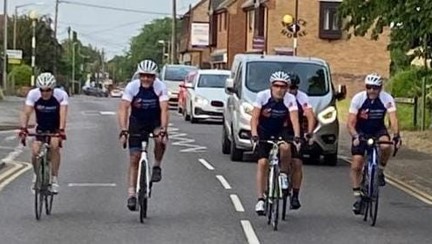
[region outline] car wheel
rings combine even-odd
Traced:
[[[191,109],[190,114],[190,122],[193,124],[198,122],[198,119],[194,118],[193,115],[193,107],[191,103],[190,107],[190,111]]]
[[[231,146],[230,151],[230,157],[231,161],[242,161],[243,159],[243,150],[237,148],[234,138],[235,137],[232,137],[232,141],[230,142]]]
[[[324,155],[324,164],[330,166],[336,166],[338,162],[338,153],[336,152],[337,153],[329,154]]]
[[[226,130],[224,124],[222,127],[222,153],[225,154],[230,154],[231,150],[230,151],[231,144],[228,138]]]
[[[179,105],[178,108],[178,113],[182,114],[182,109]]]

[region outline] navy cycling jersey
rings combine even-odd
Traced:
[[[62,90],[57,88],[53,89],[53,95],[47,100],[43,100],[41,92],[39,88],[36,88],[29,91],[25,103],[28,106],[34,107],[36,116],[37,129],[47,131],[54,131],[59,129],[60,123],[60,106],[68,105],[68,96],[66,92]]]
[[[357,94],[353,97],[349,111],[349,113],[357,115],[357,122],[355,128],[359,133],[363,133],[369,135],[373,135],[382,131],[386,130],[385,121],[385,116],[387,112],[396,112],[396,107],[394,99],[391,95],[384,91],[380,92],[379,97],[373,100],[368,98],[367,92],[364,91]]]
[[[147,88],[142,86],[140,80],[136,79],[138,80],[131,81],[126,87],[123,94],[122,99],[126,100],[131,102],[131,112],[130,119],[139,123],[143,125],[154,124],[158,121],[160,121],[161,111],[160,102],[164,101],[168,101],[168,94],[166,86],[158,79],[155,80],[152,86]]]
[[[258,93],[256,100],[253,105],[256,107],[261,109],[261,113],[259,119],[259,130],[261,130],[267,134],[275,135],[281,132],[282,129],[287,117],[291,111],[297,111],[298,108],[295,97],[291,93],[286,93],[283,100],[277,101],[271,96],[271,91],[268,89]]]

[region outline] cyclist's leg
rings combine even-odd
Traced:
[[[128,196],[127,207],[133,212],[136,208],[137,201],[136,194],[136,190],[138,170],[139,162],[141,154],[141,138],[131,136],[128,140],[130,159],[128,170]],[[132,134],[141,132],[133,125],[130,125],[129,130]]]
[[[154,150],[154,159],[155,157],[152,173],[152,182],[157,182],[161,181],[162,177],[161,172],[161,163],[165,152],[166,146],[166,138],[165,138],[158,137],[154,138],[155,145]],[[155,135],[159,134],[160,130],[160,126],[157,127],[157,128],[153,130]]]
[[[380,158],[379,163],[380,161],[379,170],[379,185],[384,187],[385,183],[384,170],[390,157],[392,149],[392,146],[388,144],[381,144],[380,147]],[[382,130],[378,135],[379,141],[386,141],[390,142],[390,137],[387,131],[388,130]]]
[[[256,150],[257,150],[258,158],[256,178],[256,186],[258,201],[256,205],[255,209],[258,215],[264,215],[264,192],[266,188],[267,183],[268,169],[269,171],[268,165],[268,161],[269,153],[271,149],[271,145],[264,143],[259,143]],[[261,134],[260,136],[261,139],[265,139],[268,137],[263,137]]]
[[[39,163],[36,159],[36,158],[39,153],[40,152],[43,138],[37,137],[33,140],[32,145],[32,157],[31,159],[33,167],[33,175],[31,189],[34,190],[34,186],[36,181],[36,171],[39,165],[37,164]]]
[[[299,209],[301,206],[299,199],[299,195],[302,181],[303,177],[303,173],[302,168],[303,163],[301,157],[301,155],[297,150],[294,145],[291,144],[292,152],[293,152],[292,161],[292,191],[292,195],[290,204],[292,209]]]
[[[59,148],[60,142],[60,138],[56,137],[52,137],[50,141],[50,154],[52,178],[52,192],[57,193],[58,193],[59,188],[58,179],[58,175],[60,164],[60,158],[61,160],[60,153],[60,146]]]
[[[352,159],[350,177],[351,175],[353,193],[355,200],[354,204],[353,205],[353,210],[355,214],[360,214],[361,208],[361,199],[362,195],[360,186],[362,178],[362,174],[364,163],[364,155],[366,150],[366,146],[364,142],[360,142],[360,145],[356,146],[352,145],[351,151],[352,153]]]

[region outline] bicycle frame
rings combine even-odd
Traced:
[[[282,195],[282,188],[280,187],[282,184],[282,180],[280,174],[280,172],[279,159],[277,155],[279,150],[279,146],[278,143],[275,143],[271,141],[268,141],[268,143],[271,142],[272,146],[269,157],[269,171],[270,171],[268,176],[269,192],[270,202],[272,198],[280,198]],[[273,196],[273,180],[275,175],[278,175],[278,193],[276,196]]]
[[[142,144],[142,148],[141,155],[139,163],[138,171],[137,184],[136,189],[136,193],[139,194],[140,189],[141,175],[141,171],[144,162],[144,164],[146,175],[146,187],[145,196],[146,198],[150,196],[150,172],[151,168],[150,164],[151,164],[148,159],[148,151],[147,153],[149,143],[147,141],[143,141]]]

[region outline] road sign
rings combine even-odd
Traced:
[[[6,53],[7,53],[8,59],[8,63],[11,64],[20,64],[22,59],[22,54],[23,54],[22,50],[14,50],[8,49]]]

